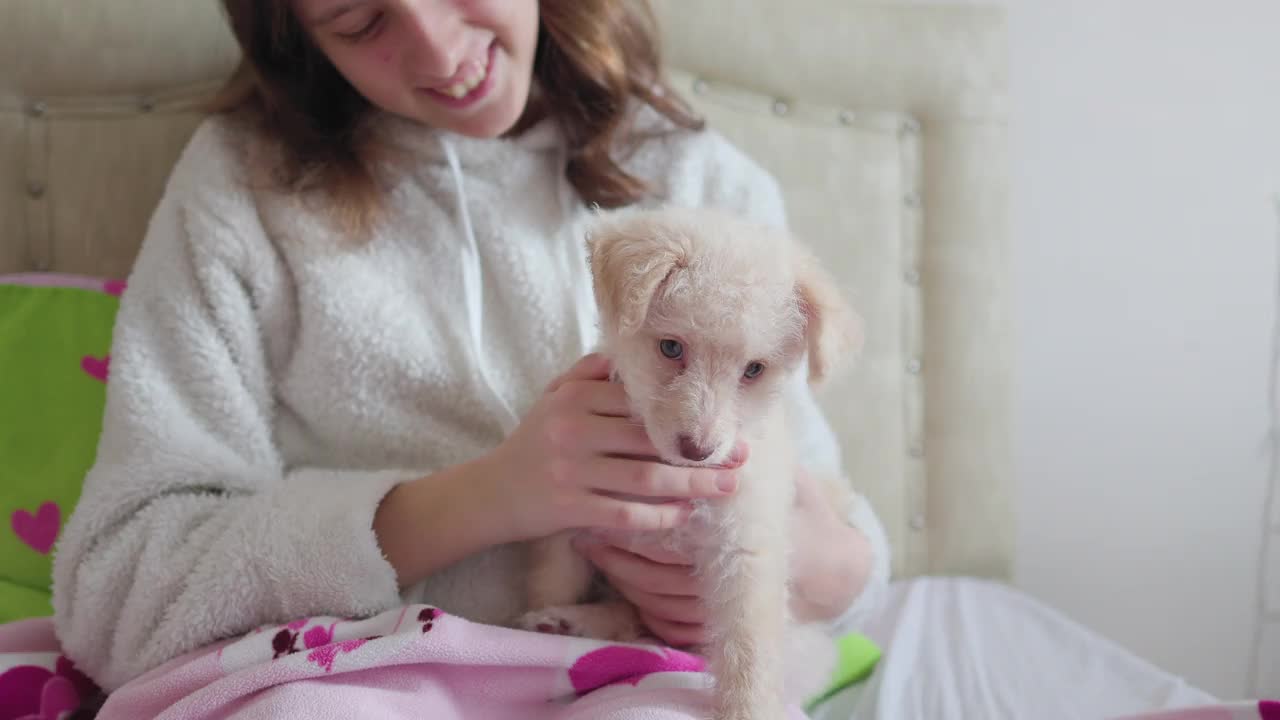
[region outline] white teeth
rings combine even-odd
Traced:
[[[480,67],[476,67],[473,72],[462,80],[446,88],[442,88],[440,91],[456,99],[460,99],[464,97],[485,80],[489,69],[486,61],[486,65]]]

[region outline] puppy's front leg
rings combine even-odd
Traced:
[[[589,589],[593,571],[589,561],[572,548],[573,532],[565,531],[533,542],[529,548],[527,590],[528,609],[534,610],[557,606],[574,604],[580,601]]]
[[[786,562],[785,553],[775,549],[756,546],[732,551],[718,563],[715,581],[719,584],[708,599],[712,606],[712,644],[709,651],[712,672],[716,680],[715,700],[717,720],[778,720],[785,717],[783,698],[784,682],[782,651],[787,615]]]

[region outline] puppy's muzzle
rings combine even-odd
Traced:
[[[679,452],[684,459],[695,462],[700,462],[704,461],[714,453],[715,449],[714,447],[703,445],[694,440],[693,436],[682,434],[677,437]]]

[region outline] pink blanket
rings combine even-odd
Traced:
[[[217,718],[430,718],[434,720],[686,720],[708,717],[710,680],[701,657],[657,646],[627,645],[530,633],[474,623],[416,604],[359,621],[316,617],[265,628],[173,660],[112,693],[97,715],[100,720],[211,720]],[[61,654],[49,620],[39,619],[0,625],[0,720],[64,720],[84,702],[95,704],[98,689]],[[1280,720],[1280,704],[1251,702],[1135,716],[1123,720]],[[806,717],[799,709],[791,709],[792,719]]]
[[[170,661],[113,693],[98,713],[99,720],[258,718],[411,718],[497,720],[684,720],[707,717],[710,696],[703,658],[664,647],[618,644],[526,632],[473,623],[427,606],[413,605],[360,621],[315,617],[266,628]],[[0,719],[55,720],[97,691],[60,653],[47,619],[0,626],[0,665]],[[806,717],[793,708],[792,718]]]

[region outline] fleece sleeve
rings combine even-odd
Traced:
[[[735,210],[759,222],[783,228],[788,226],[784,198],[776,179],[757,163],[714,131],[703,131],[692,142],[702,147],[691,155],[703,158],[701,194],[705,202]],[[870,566],[864,587],[849,607],[828,625],[832,632],[859,628],[878,609],[888,585],[891,573],[888,539],[882,523],[865,497],[853,491],[847,507],[838,509],[850,524],[866,537],[871,551]],[[788,397],[796,423],[792,430],[805,466],[813,470],[821,470],[844,477],[841,454],[837,439],[803,375],[798,375]],[[858,479],[852,478],[855,489]]]
[[[856,491],[851,491],[846,499],[846,506],[838,509],[848,524],[860,531],[867,541],[870,553],[870,563],[862,590],[845,610],[827,623],[828,632],[835,633],[862,628],[881,606],[890,578],[890,551],[887,535],[879,518],[866,498]],[[788,399],[792,409],[791,417],[796,421],[792,429],[803,465],[809,470],[843,477],[841,452],[835,435],[802,376],[798,376],[798,380],[790,390]]]
[[[273,391],[246,265],[263,260],[244,250],[262,230],[250,203],[236,200],[234,184],[217,182],[226,151],[204,129],[191,141],[154,215],[119,310],[113,341],[105,417],[96,460],[85,481],[82,497],[59,540],[55,555],[53,596],[58,639],[77,664],[109,691],[177,655],[266,624],[309,615],[361,616],[395,606],[399,601],[396,575],[378,547],[371,525],[378,502],[405,474],[286,466],[273,440]]]

